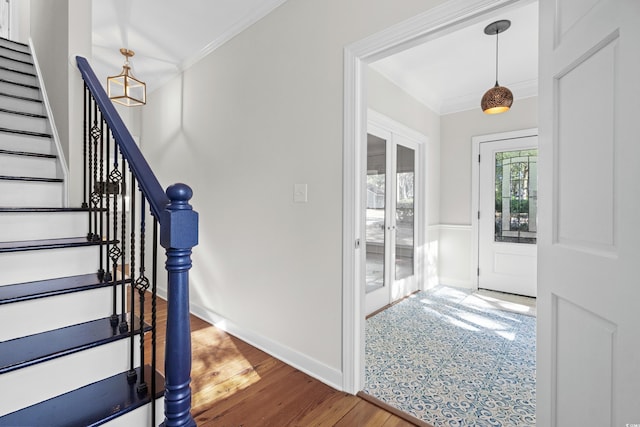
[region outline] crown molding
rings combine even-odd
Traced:
[[[197,53],[183,61],[180,65],[180,69],[184,70],[191,67],[204,58],[249,27],[260,20],[288,0],[264,0],[262,5],[254,10],[248,15],[236,23],[221,35],[207,45]]]
[[[439,115],[443,115],[470,110],[476,108],[480,108],[480,101],[482,97],[482,93],[474,93],[472,94],[467,94],[457,97],[443,100],[438,111]],[[536,96],[538,95],[538,79],[532,79],[529,80],[505,85],[513,92],[515,103],[517,100]],[[490,86],[485,89],[489,90]]]

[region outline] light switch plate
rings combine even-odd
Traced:
[[[305,203],[308,201],[307,198],[307,184],[294,184],[294,202],[299,203]]]

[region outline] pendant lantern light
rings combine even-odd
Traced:
[[[122,47],[119,52],[126,58],[120,75],[112,76],[107,78],[107,88],[109,98],[113,101],[126,106],[137,106],[146,104],[146,83],[137,79],[131,74],[131,68],[129,64],[129,58],[133,57],[135,53],[131,50]]]
[[[506,87],[500,86],[498,82],[498,34],[499,34],[505,31],[510,27],[511,23],[509,20],[499,20],[488,25],[484,30],[486,35],[496,35],[496,79],[495,86],[487,91],[482,98],[481,103],[481,107],[484,113],[489,114],[497,114],[505,112],[509,110],[513,102],[513,93]]]

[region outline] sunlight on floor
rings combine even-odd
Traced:
[[[497,292],[486,290],[479,290],[471,295],[465,300],[465,304],[473,305],[480,308],[497,309],[534,316],[536,316],[536,299],[534,298]]]
[[[192,372],[206,372],[206,374],[192,378],[192,388],[195,392],[192,396],[193,408],[226,398],[241,390],[247,388],[261,379],[251,362],[245,358],[228,335],[222,333],[212,326],[192,332],[192,348],[205,347],[210,350],[203,352],[199,352],[199,357],[194,357],[192,361]]]
[[[435,291],[433,295],[452,302],[453,303],[459,303],[482,310],[490,309],[499,310],[532,316],[536,317],[536,298],[527,297],[482,289],[469,294],[463,290],[443,286]],[[478,316],[463,318],[469,325],[465,325],[458,318],[454,323],[452,319],[448,319],[451,323],[469,330],[474,330],[473,324],[481,328],[497,331],[504,331],[504,326],[478,315]],[[428,298],[423,298],[419,301],[426,306],[431,306],[435,302]],[[512,334],[506,333],[499,334],[508,339],[513,339]],[[436,311],[425,308],[437,316]],[[413,295],[408,298],[416,298],[418,295]]]

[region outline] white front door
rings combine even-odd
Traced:
[[[540,0],[540,62],[538,284],[537,425],[553,427],[592,426],[640,426],[640,100],[640,0]]]
[[[403,136],[370,124],[367,137],[366,224],[366,258],[365,291],[366,313],[369,314],[417,290],[415,244],[416,240],[417,174],[417,156],[418,144]]]
[[[536,297],[536,273],[537,265],[536,254],[537,210],[537,136],[524,137],[483,141],[479,143],[479,164],[478,275],[478,288]]]

